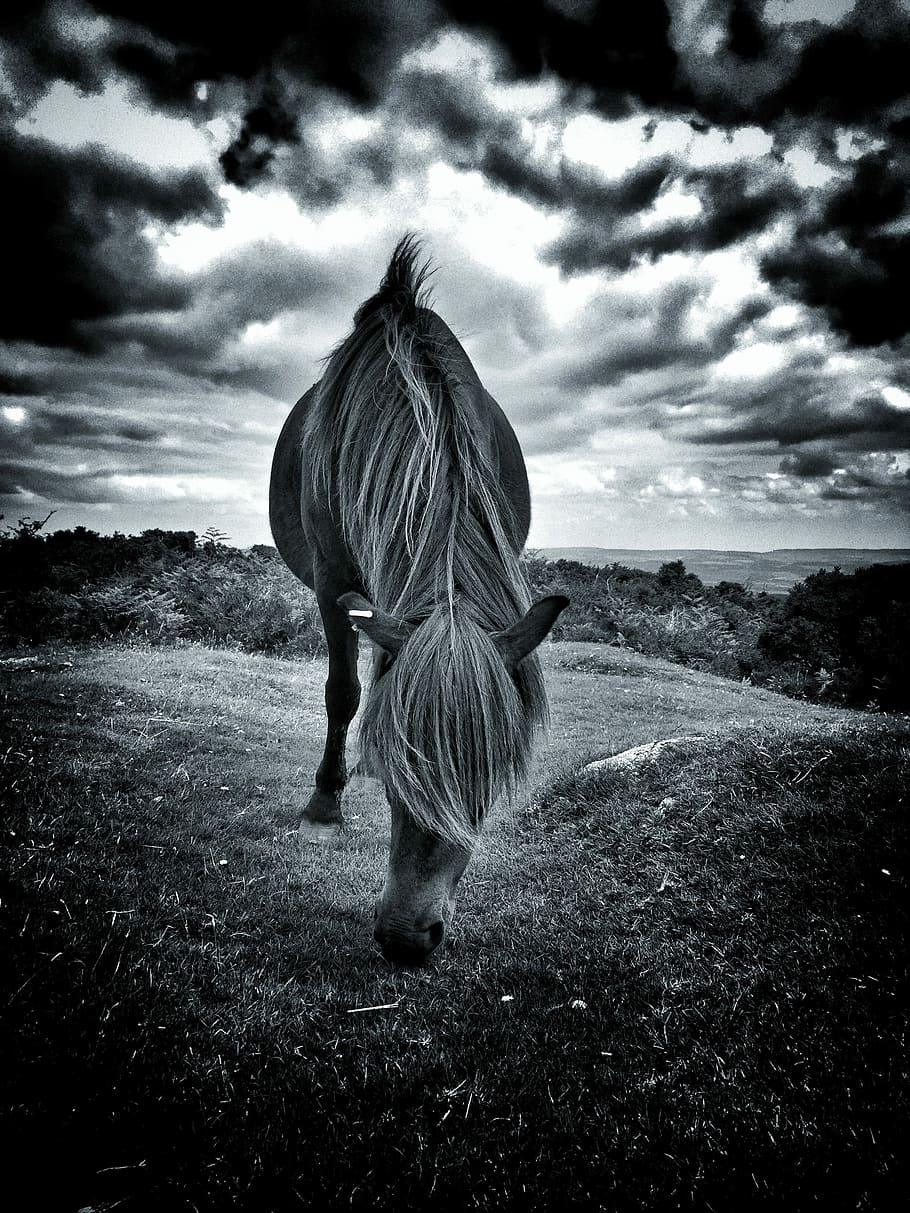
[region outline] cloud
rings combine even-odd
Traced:
[[[779,471],[784,474],[804,479],[812,479],[828,476],[834,469],[835,463],[833,457],[829,453],[821,451],[800,451],[784,456],[779,465]]]
[[[733,345],[737,332],[764,314],[769,304],[751,295],[721,315],[705,320],[697,329],[693,323],[693,312],[703,304],[711,289],[711,281],[694,273],[687,277],[676,277],[654,291],[624,297],[620,292],[607,293],[599,303],[598,310],[587,315],[589,325],[599,315],[602,319],[596,335],[585,350],[576,350],[559,375],[559,386],[575,391],[614,386],[637,373],[658,371],[672,367],[678,372],[707,367],[721,358]],[[638,408],[642,402],[632,396],[629,407]],[[657,391],[661,396],[665,390],[662,385]]]
[[[0,300],[0,337],[28,339],[52,345],[81,344],[85,339],[84,323],[130,310],[147,308],[176,309],[187,303],[188,290],[178,277],[162,272],[142,228],[151,220],[171,223],[188,218],[216,220],[222,206],[202,172],[153,172],[94,146],[78,151],[63,150],[42,139],[28,139],[8,130],[0,135],[0,173],[4,181],[0,213],[8,239],[7,279]]]
[[[309,305],[336,294],[336,282],[343,272],[342,265],[329,263],[315,255],[272,240],[262,240],[225,254],[188,279],[188,296],[182,310],[141,311],[119,317],[95,328],[97,338],[112,346],[120,343],[141,347],[152,360],[192,374],[208,375],[225,368],[223,359],[234,351],[236,341],[252,323],[265,324],[288,311],[306,309]]]
[[[757,13],[747,0],[733,0],[728,14],[726,49],[741,60],[752,61],[763,58],[768,52],[769,37]]]
[[[773,19],[771,4],[755,4],[747,0],[716,0],[695,6],[683,0],[669,0],[672,14],[671,39],[678,57],[679,71],[702,118],[717,125],[737,125],[749,118],[789,139],[805,124],[815,127],[831,124],[879,125],[888,120],[890,108],[903,100],[906,90],[906,63],[910,37],[910,16],[899,0],[874,0],[839,7],[816,6],[814,19],[794,18],[778,5],[779,17]],[[676,96],[686,98],[686,91],[679,89]]]
[[[8,454],[14,450],[31,451],[44,446],[79,447],[88,442],[92,448],[118,448],[126,445],[156,443],[165,437],[165,430],[159,426],[134,420],[122,414],[106,417],[100,416],[97,411],[74,408],[64,409],[43,405],[39,407],[16,407],[11,418],[7,408],[6,424],[2,426],[4,446]]]
[[[386,101],[399,113],[406,113],[412,119],[419,117],[422,125],[434,129],[454,148],[464,152],[475,150],[484,144],[491,135],[503,134],[514,128],[512,123],[497,111],[475,76],[412,64],[398,73]]]
[[[910,299],[904,285],[910,272],[910,234],[907,227],[908,215],[910,155],[879,152],[859,158],[848,181],[834,188],[815,216],[798,224],[791,239],[769,250],[762,259],[762,272],[769,282],[785,288],[805,303],[823,310],[834,326],[858,346],[873,346],[902,339],[910,330]]]
[[[890,508],[904,512],[910,512],[910,480],[907,467],[902,465],[894,456],[886,452],[872,452],[849,465],[835,468],[818,495],[825,501],[845,501],[857,503],[886,503]]]
[[[233,184],[243,187],[249,185],[262,176],[274,158],[276,145],[300,143],[300,135],[297,119],[286,103],[270,88],[265,88],[257,103],[244,113],[240,132],[219,158],[226,179]]]
[[[0,465],[0,495],[18,498],[23,505],[39,501],[99,505],[144,500],[152,497],[160,501],[221,502],[241,503],[254,501],[254,491],[246,479],[193,474],[175,475],[136,474],[108,469],[89,472],[82,470],[67,471],[43,466],[31,466],[3,461]]]
[[[100,90],[108,69],[108,60],[102,32],[93,21],[91,11],[66,12],[65,5],[11,5],[3,12],[4,67],[19,103],[25,108],[43,94],[52,80],[65,80],[87,91]]]
[[[701,476],[691,474],[687,475],[681,468],[663,470],[654,482],[647,483],[640,491],[640,496],[647,498],[658,496],[673,498],[688,498],[703,499],[708,491]]]
[[[534,497],[594,496],[601,497],[618,495],[614,484],[617,476],[616,469],[589,460],[566,460],[539,455],[530,462],[528,473]]]
[[[910,444],[910,414],[889,405],[880,393],[873,392],[850,401],[832,400],[824,390],[823,382],[807,368],[791,368],[752,388],[743,385],[739,393],[730,392],[727,415],[716,424],[702,423],[698,431],[688,434],[688,441],[697,444],[776,443],[781,446],[795,446],[820,440],[837,438],[843,443],[863,449],[888,447],[900,449]]]
[[[259,5],[252,20],[225,21],[223,7],[209,3],[128,5],[129,22],[118,26],[115,42],[116,63],[143,83],[158,102],[186,105],[192,82],[222,80],[229,77],[246,81],[263,78],[263,70],[285,70],[337,91],[364,105],[376,104],[391,66],[436,23],[435,6],[400,4],[392,0],[304,0],[290,23],[285,6],[273,4]],[[123,15],[123,5],[99,0],[95,7],[114,18]]]
[[[658,169],[640,170],[630,176],[654,185],[653,192],[626,190],[630,214],[638,218],[634,224],[616,223],[622,212],[586,208],[577,214],[565,233],[548,249],[547,256],[559,264],[566,273],[575,273],[603,267],[624,272],[639,260],[655,260],[672,253],[708,252],[729,246],[767,228],[775,219],[795,206],[798,196],[795,186],[773,163],[758,168],[745,164],[686,172],[665,162],[658,176]],[[646,206],[655,201],[659,187],[669,180],[677,180],[682,191],[699,203],[698,214],[643,223]]]
[[[616,182],[606,182],[593,171],[563,159],[553,168],[536,167],[518,147],[495,143],[487,148],[479,163],[479,168],[486,178],[496,184],[504,186],[517,196],[547,208],[565,208],[576,215],[575,230],[613,231],[625,216],[636,214],[654,201],[670,170],[669,162],[664,159],[630,171]],[[584,255],[573,236],[565,236],[555,242],[546,256],[567,272],[591,269],[598,261]]]
[[[844,23],[833,28],[823,28],[804,45],[795,68],[781,87],[764,100],[760,112],[763,121],[773,121],[783,114],[828,119],[843,123],[865,123],[879,121],[890,105],[903,100],[906,94],[906,67],[910,44],[910,15],[898,0],[877,0],[873,3],[857,3]]]
[[[445,11],[459,24],[492,34],[507,53],[511,70],[517,78],[536,78],[548,69],[573,86],[588,88],[596,109],[613,117],[628,114],[638,102],[658,105],[679,104],[686,98],[676,76],[677,57],[670,40],[670,19],[663,0],[642,0],[632,5],[617,5],[608,0],[597,0],[579,5],[491,3],[474,0],[444,0]]]
[[[209,3],[123,5],[113,0],[95,0],[91,8],[60,0],[6,21],[7,66],[21,110],[38,99],[59,78],[87,92],[99,92],[113,70],[130,79],[157,106],[203,120],[237,104],[238,86],[247,103],[239,129],[222,151],[221,164],[227,180],[248,187],[264,174],[280,146],[297,141],[297,115],[306,110],[315,90],[333,92],[367,109],[380,103],[399,59],[441,22],[434,4],[416,5],[385,0],[303,0],[291,24],[282,5],[260,5],[253,21],[225,21],[223,8]]]

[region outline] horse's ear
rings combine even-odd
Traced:
[[[534,603],[522,619],[507,630],[493,634],[494,641],[502,654],[507,667],[512,670],[539,645],[549,632],[559,615],[569,604],[569,598],[559,595],[546,597]]]
[[[391,656],[396,656],[413,630],[412,626],[375,607],[361,595],[355,592],[342,594],[337,600],[338,605],[345,611],[354,630],[361,631]]]

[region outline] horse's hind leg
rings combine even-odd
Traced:
[[[329,667],[325,690],[327,730],[324,754],[315,776],[315,789],[303,813],[299,831],[302,840],[319,842],[329,839],[339,830],[342,823],[341,795],[347,780],[345,750],[348,728],[358,708],[360,696],[360,685],[357,673],[357,657],[358,639],[344,610],[337,605],[335,588],[317,585],[317,597],[327,640]]]

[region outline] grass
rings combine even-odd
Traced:
[[[383,880],[387,822],[375,784],[353,781],[347,831],[327,849],[298,852],[294,828],[321,742],[323,666],[191,648],[45,651],[32,667],[4,671],[4,825],[2,1074],[6,1189],[29,1192],[22,1209],[175,1210],[431,1207],[475,1209],[896,1209],[906,1190],[906,791],[910,730],[905,719],[828,711],[606,646],[564,643],[545,653],[554,720],[526,801],[497,812],[463,885],[453,946],[427,971],[392,970],[369,947],[371,903]],[[636,770],[583,772],[586,761],[649,739],[696,732],[703,739]]]

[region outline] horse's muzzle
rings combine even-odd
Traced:
[[[443,941],[445,933],[444,923],[441,919],[431,923],[426,929],[404,930],[393,927],[385,927],[377,923],[374,932],[374,939],[380,945],[384,958],[395,965],[414,967],[423,965]]]

